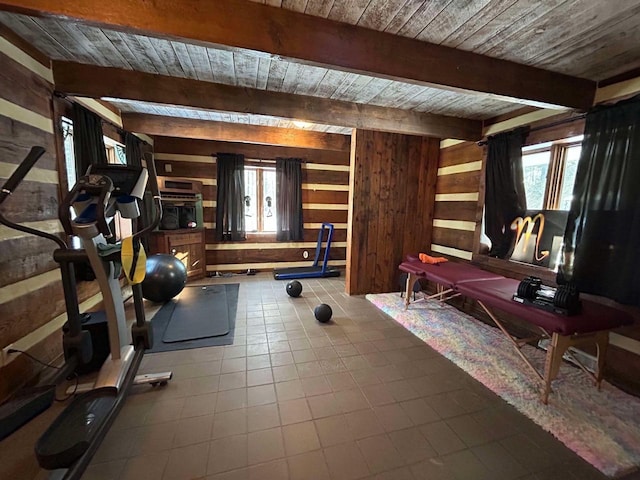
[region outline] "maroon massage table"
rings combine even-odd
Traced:
[[[436,298],[442,301],[461,295],[476,300],[512,344],[519,355],[532,371],[535,379],[543,385],[540,392],[542,402],[546,404],[551,390],[551,381],[557,377],[563,356],[567,351],[571,355],[569,348],[587,343],[595,344],[597,348],[597,369],[594,375],[576,358],[572,357],[583,371],[593,378],[597,387],[601,385],[610,330],[633,322],[631,315],[620,310],[590,301],[582,300],[582,308],[580,314],[569,316],[562,315],[518,303],[512,300],[513,295],[517,290],[520,281],[491,273],[469,264],[446,262],[435,265],[424,264],[415,257],[408,256],[406,261],[401,264],[399,269],[408,274],[406,290],[405,304],[407,309],[410,301],[409,294],[415,281],[421,278],[437,283],[438,293],[425,298],[430,299]],[[492,312],[493,308],[513,315],[534,326],[538,333],[529,338],[519,339],[508,333],[502,321]],[[523,345],[546,338],[550,340],[546,356],[544,373],[540,373],[522,351]]]

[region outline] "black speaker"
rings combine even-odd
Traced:
[[[179,215],[179,208],[172,204],[163,204],[163,212],[160,224],[160,228],[164,230],[174,230],[180,228]]]
[[[179,209],[179,224],[180,228],[193,228],[197,227],[195,206],[180,206]]]

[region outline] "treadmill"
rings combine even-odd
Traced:
[[[330,223],[322,223],[318,238],[314,261],[311,266],[274,269],[274,279],[279,280],[314,278],[339,277],[341,273],[338,268],[328,266],[329,254],[334,229],[334,225]],[[328,231],[326,245],[324,249],[324,256],[321,264],[319,263],[325,229]]]

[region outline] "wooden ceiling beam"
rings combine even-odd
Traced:
[[[232,142],[272,145],[339,151],[344,152],[350,150],[350,136],[345,135],[302,130],[221,122],[135,113],[122,113],[123,128],[129,131],[151,135]]]
[[[592,106],[596,88],[595,82],[491,57],[394,35],[244,0],[220,0],[205,2],[198,0],[157,0],[150,2],[131,0],[87,0],[80,2],[62,2],[58,0],[0,0],[0,9],[36,16],[51,16],[66,20],[71,19],[102,27],[210,46],[225,46],[246,49],[286,58],[292,61],[367,75],[425,85],[492,94],[507,100],[527,103],[537,106],[557,106],[586,109]]]
[[[380,131],[465,140],[479,140],[482,135],[482,123],[479,121],[327,99],[323,98],[239,87],[188,79],[165,76],[121,69],[86,65],[77,63],[55,61],[53,65],[56,90],[67,94],[95,98],[108,97],[231,112],[268,115],[317,123]]]

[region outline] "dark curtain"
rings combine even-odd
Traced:
[[[76,171],[78,177],[84,176],[89,166],[93,164],[107,164],[107,159],[106,150],[103,137],[102,122],[99,116],[90,111],[75,102],[73,105],[73,135],[76,164]]]
[[[142,166],[142,160],[143,156],[142,149],[142,141],[138,137],[128,131],[124,131],[123,138],[125,147],[126,159],[128,165],[137,166]]]
[[[508,258],[513,250],[515,233],[510,227],[515,218],[523,215],[526,210],[526,199],[524,186],[522,162],[522,149],[528,130],[523,128],[509,132],[501,133],[488,138],[488,148],[486,168],[485,207],[485,232],[492,244],[489,255],[500,258]]]
[[[217,153],[217,191],[216,224],[217,240],[222,241],[237,241],[246,239],[244,212],[244,199],[245,195],[244,180],[244,156],[236,154]]]
[[[595,107],[586,117],[585,132],[564,239],[564,257],[558,275],[558,283],[573,282],[581,292],[597,294],[613,299],[624,304],[640,305],[640,197],[638,193],[640,182],[640,95],[612,106]]]
[[[302,173],[301,166],[302,160],[295,158],[276,158],[276,187],[277,209],[277,227],[276,238],[280,241],[299,241],[303,239],[302,198]]]

